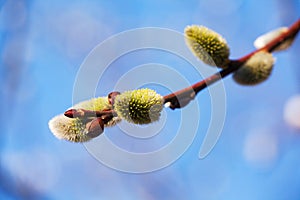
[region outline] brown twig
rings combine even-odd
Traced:
[[[173,93],[167,95],[163,97],[165,105],[167,105],[172,109],[181,108],[187,105],[190,101],[194,99],[197,94],[202,90],[230,74],[237,70],[252,56],[256,53],[260,51],[266,51],[271,53],[272,52],[283,43],[288,40],[294,38],[300,30],[300,18],[295,23],[290,26],[287,31],[281,34],[277,37],[272,40],[267,44],[263,47],[252,52],[243,57],[236,60],[230,60],[228,67],[224,69],[217,73],[216,73],[209,77],[188,87]]]
[[[117,114],[113,109],[109,109],[100,111],[96,111],[83,109],[70,109],[66,111],[65,111],[64,115],[67,117],[72,118],[80,118],[89,121],[93,120],[93,118],[98,118],[102,120],[104,124],[108,123],[113,117],[117,116]]]
[[[113,110],[109,109],[107,110],[95,111],[83,109],[70,109],[66,111],[65,111],[64,115],[67,117],[72,118],[80,118],[97,117],[101,117],[105,115],[113,115],[115,114]]]

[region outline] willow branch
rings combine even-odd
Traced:
[[[172,109],[181,108],[187,105],[190,101],[194,99],[197,94],[202,90],[232,73],[239,69],[248,59],[256,53],[260,51],[264,51],[272,53],[279,46],[286,41],[295,37],[300,29],[300,18],[295,23],[290,26],[287,31],[281,34],[277,37],[272,40],[267,44],[263,47],[252,52],[236,60],[229,60],[228,67],[218,72],[207,78],[188,87],[173,93],[167,95],[163,97],[164,99],[164,104]]]

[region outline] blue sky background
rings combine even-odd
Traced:
[[[299,65],[300,42],[299,37],[288,51],[276,54],[277,61],[273,73],[269,80],[255,87],[247,87],[238,85],[229,77],[224,81],[227,99],[227,112],[225,124],[219,141],[211,153],[203,160],[198,159],[199,148],[202,143],[204,135],[201,130],[205,130],[209,122],[210,114],[210,101],[207,91],[203,91],[197,98],[201,113],[201,119],[197,135],[193,143],[183,156],[167,168],[147,174],[132,174],[115,171],[101,164],[88,153],[83,145],[57,140],[48,129],[48,120],[72,105],[72,93],[77,71],[84,59],[95,46],[114,34],[134,28],[153,27],[167,28],[182,32],[187,25],[195,24],[204,25],[222,34],[231,46],[231,58],[237,58],[253,50],[253,41],[261,34],[277,27],[290,25],[299,18],[300,8],[300,0],[216,0],[184,1],[111,1],[54,0],[50,1],[26,0],[0,0],[0,106],[1,110],[0,119],[1,130],[0,139],[0,199],[206,199],[281,200],[286,199],[295,200],[300,198],[300,130],[289,125],[284,119],[285,105],[292,96],[299,95],[300,72]],[[112,65],[112,72],[107,72],[109,76],[103,78],[106,84],[97,88],[97,95],[105,95],[112,90],[117,78],[139,64],[154,62],[166,64],[183,74],[192,84],[202,78],[193,74],[193,69],[183,66],[184,62],[175,62],[172,57],[161,52],[146,51],[130,55]],[[166,144],[176,134],[178,112],[168,110],[167,129],[155,143],[159,145]],[[120,133],[117,128],[105,129],[105,134],[111,136],[118,143],[116,135]],[[136,150],[133,141],[119,142],[130,150]],[[145,141],[140,146],[136,140],[138,149],[142,151]],[[149,142],[145,147],[150,148],[157,147]],[[116,77],[108,77],[114,73]]]

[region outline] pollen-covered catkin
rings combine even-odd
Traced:
[[[222,36],[215,32],[203,26],[191,25],[193,26],[187,26],[185,29],[186,45],[190,48],[194,55],[200,59],[205,63],[212,66],[216,66],[222,68],[226,68],[229,58],[230,51],[226,41]]]
[[[131,123],[138,124],[148,124],[155,121],[159,120],[160,114],[162,110],[163,106],[163,97],[155,92],[154,90],[148,89],[137,89],[139,90],[127,91],[115,97],[114,109],[117,113],[119,117]]]

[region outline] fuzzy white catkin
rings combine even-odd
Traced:
[[[90,135],[87,127],[87,122],[79,118],[72,118],[66,117],[63,113],[52,118],[48,123],[50,131],[52,132],[55,137],[73,142],[86,142],[92,139],[94,136]],[[94,111],[100,111],[106,109],[111,109],[111,106],[108,101],[107,97],[99,97],[95,98],[81,102],[73,106],[72,108],[79,108],[86,109]],[[113,118],[103,126],[108,127],[113,126],[122,120],[117,116]]]
[[[55,137],[73,142],[85,142],[90,140],[91,138],[87,134],[87,130],[85,124],[82,123],[79,119],[75,118],[69,118],[65,116],[62,114],[59,115],[54,117],[49,121],[49,128]]]
[[[254,42],[254,46],[258,49],[263,47],[271,41],[282,34],[288,31],[288,28],[286,27],[280,27],[280,28],[273,30],[262,35],[257,38]],[[280,51],[288,49],[292,44],[294,40],[294,36],[293,38],[288,39],[284,42],[279,45],[279,46],[272,51],[276,52],[274,51]]]

